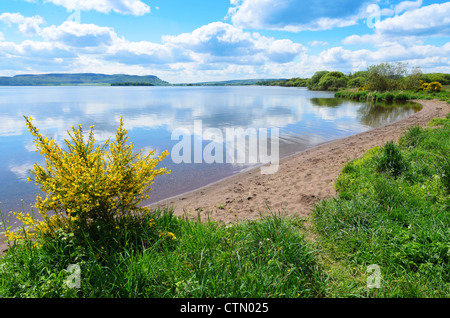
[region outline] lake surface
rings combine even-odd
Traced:
[[[292,88],[244,86],[240,87],[0,87],[0,209],[4,215],[10,211],[21,211],[23,205],[27,213],[39,191],[34,183],[25,181],[34,162],[43,163],[41,156],[34,151],[33,138],[27,130],[23,116],[32,116],[41,132],[61,144],[67,136],[67,131],[71,126],[81,124],[87,131],[89,126],[94,125],[97,141],[103,141],[115,135],[120,116],[124,118],[125,126],[136,149],[156,149],[158,154],[165,150],[171,150],[180,141],[171,139],[173,130],[184,128],[192,131],[196,120],[201,120],[203,129],[213,128],[224,131],[228,128],[257,129],[267,129],[278,128],[280,132],[280,157],[285,157],[322,143],[363,132],[409,116],[420,109],[415,106],[388,108],[362,103],[335,99],[333,93],[309,91],[305,89]],[[157,178],[152,190],[150,203],[192,190],[256,166],[248,164],[214,163],[175,164],[169,156],[160,165],[172,170],[171,174]],[[203,140],[202,147],[206,146],[212,140]]]

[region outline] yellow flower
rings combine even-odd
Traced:
[[[54,139],[43,136],[33,124],[31,117],[25,117],[28,130],[35,137],[34,144],[44,158],[45,165],[35,164],[28,181],[33,179],[44,193],[45,197],[37,196],[35,205],[45,222],[51,222],[51,228],[40,225],[38,230],[51,232],[60,227],[71,227],[71,222],[78,221],[95,223],[102,222],[105,218],[112,219],[122,214],[127,214],[134,210],[138,210],[142,199],[148,195],[155,177],[170,173],[166,168],[155,169],[156,165],[170,154],[165,150],[159,157],[146,157],[142,153],[134,154],[133,149],[133,144],[128,143],[127,130],[123,128],[124,123],[121,117],[115,140],[109,140],[99,146],[95,139],[92,125],[88,137],[84,134],[81,126],[76,127],[72,126],[68,133],[68,139],[64,140],[67,149],[63,149]],[[55,219],[51,221],[49,214],[57,211]],[[156,225],[153,219],[147,224],[151,227]],[[31,223],[33,221],[20,215],[18,216]],[[167,234],[170,238],[175,239],[175,235]],[[70,216],[76,212],[76,216]],[[65,216],[64,210],[69,217]]]
[[[174,233],[170,232],[163,232],[159,234],[160,239],[162,237],[167,237],[173,239],[171,240],[176,240],[176,237]]]

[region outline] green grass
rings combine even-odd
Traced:
[[[407,91],[396,91],[386,92],[345,90],[340,91],[335,94],[336,97],[349,99],[358,101],[381,102],[386,102],[390,103],[395,102],[403,102],[416,99],[421,100],[425,99],[426,100],[437,99],[450,103],[450,89],[445,88],[440,92],[436,93],[432,93],[421,91],[416,92],[411,90]]]
[[[116,232],[109,235],[87,238],[82,242],[76,242],[70,233],[61,233],[52,240],[39,241],[43,246],[33,247],[36,242],[18,245],[12,248],[0,263],[0,295],[8,297],[79,297],[174,298],[195,297],[210,298],[242,298],[246,297],[273,298],[320,297],[324,291],[326,278],[317,262],[312,245],[306,241],[300,232],[301,224],[297,219],[273,215],[258,220],[226,225],[212,221],[202,222],[175,217],[170,210],[159,210],[144,219],[127,220]],[[66,281],[69,275],[67,269],[70,264],[79,264],[81,272],[81,289],[68,288]],[[161,231],[175,233],[176,239],[167,236],[159,237]],[[151,227],[145,226],[153,219],[155,224]]]
[[[362,272],[369,264],[377,264],[382,268],[382,287],[372,296],[387,297],[450,297],[450,186],[448,182],[450,171],[448,160],[450,153],[450,119],[446,120],[440,127],[423,129],[418,127],[411,127],[400,140],[398,146],[388,142],[384,147],[374,148],[363,157],[347,164],[335,185],[339,194],[337,198],[321,202],[315,207],[313,215],[315,228],[320,236],[322,250],[327,252],[332,260],[347,268],[360,268]],[[343,292],[352,280],[346,278],[340,279],[333,292],[340,296],[344,296]],[[355,287],[349,290],[358,295],[363,295],[365,290]]]

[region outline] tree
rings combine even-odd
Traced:
[[[420,84],[421,81],[423,77],[423,73],[421,69],[422,68],[417,67],[412,70],[410,74],[403,79],[403,88],[409,90],[415,90],[419,88]]]
[[[367,83],[370,90],[383,91],[393,90],[401,87],[399,80],[403,78],[407,73],[407,64],[400,62],[397,63],[383,63],[376,65],[369,66],[367,70],[368,72],[368,79]]]
[[[365,77],[356,77],[351,79],[350,79],[348,83],[348,87],[351,88],[357,88],[362,87],[366,84],[367,80],[367,78]]]
[[[318,88],[322,90],[336,89],[338,88],[345,87],[347,86],[348,78],[345,74],[341,73],[342,72],[332,71],[334,72],[329,72],[322,76],[318,84]]]
[[[307,87],[312,90],[318,89],[318,84],[322,77],[328,73],[330,72],[328,71],[317,71],[307,82]]]
[[[352,79],[360,77],[365,78],[367,78],[368,74],[368,72],[366,71],[359,71],[357,72],[356,72],[353,74],[351,76]]]

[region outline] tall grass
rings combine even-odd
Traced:
[[[358,266],[364,268],[372,263],[381,266],[383,278],[382,286],[377,295],[383,297],[450,297],[450,197],[447,184],[448,162],[448,152],[442,156],[439,149],[450,149],[450,123],[447,119],[445,124],[434,129],[413,127],[401,138],[398,146],[388,142],[384,147],[375,148],[367,153],[363,158],[352,161],[344,168],[335,185],[339,195],[336,199],[324,201],[314,208],[314,225],[320,235],[323,248],[348,267]],[[403,167],[392,170],[392,166]],[[391,165],[386,162],[398,163]],[[342,295],[338,289],[337,294]]]
[[[297,219],[273,214],[260,220],[227,225],[211,221],[201,222],[173,216],[172,210],[157,210],[145,219],[128,219],[114,234],[93,240],[87,237],[84,241],[78,241],[69,233],[59,232],[55,239],[18,245],[12,248],[0,262],[0,294],[9,297],[113,297],[140,298],[144,297],[159,298],[205,297],[218,298],[272,298],[321,297],[325,289],[325,276],[317,262],[313,247],[302,237]],[[81,270],[81,288],[68,288],[66,281],[69,275],[67,269],[70,264],[78,264]],[[155,223],[152,227],[141,226],[149,222]],[[156,233],[171,233],[174,235],[156,235]]]
[[[386,92],[368,91],[357,91],[345,90],[336,92],[335,97],[340,98],[344,98],[358,101],[379,102],[383,102],[390,103],[394,102],[399,103],[411,100],[418,99],[427,99],[425,100],[438,99],[450,103],[450,90],[446,89],[440,92],[436,93],[432,93],[421,91],[408,90],[402,91],[402,90]]]

